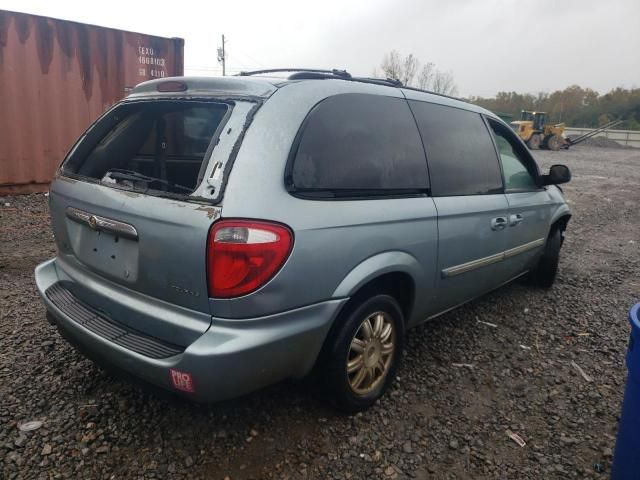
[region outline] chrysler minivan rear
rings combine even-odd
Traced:
[[[98,120],[78,141],[63,164],[50,189],[50,208],[58,256],[36,268],[36,281],[52,320],[69,340],[93,358],[175,391],[179,390],[196,399],[211,400],[236,395],[285,377],[286,358],[267,369],[257,367],[269,353],[269,344],[299,333],[280,324],[264,332],[270,321],[261,322],[255,335],[250,325],[213,325],[209,298],[245,295],[261,287],[283,265],[293,246],[294,236],[287,226],[269,222],[220,220],[222,181],[259,106],[275,90],[270,84],[227,81],[219,82],[220,91],[198,92],[198,81],[190,81],[187,94],[187,81],[149,82]],[[323,312],[298,312],[308,318]],[[238,386],[237,377],[245,380]]]

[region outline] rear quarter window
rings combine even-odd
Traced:
[[[502,177],[498,160],[490,134],[480,114],[456,108],[420,101],[410,101],[425,147],[431,180],[431,188],[433,196],[450,196],[473,195],[502,193],[503,189]]]
[[[291,189],[297,192],[330,191],[335,193],[356,194],[363,192],[375,194],[427,191],[429,180],[424,151],[416,125],[406,100],[397,98],[363,94],[342,94],[325,99],[312,109],[299,132],[292,154],[292,162],[287,180]]]

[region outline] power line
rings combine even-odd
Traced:
[[[217,76],[221,75],[221,67],[202,67],[185,65],[185,70],[186,74],[197,75],[209,76],[213,75]],[[227,67],[225,71],[226,75],[233,75],[240,72],[244,71],[251,70],[251,68],[231,68]]]
[[[266,68],[265,64],[257,60],[253,57],[247,53],[242,50],[241,50],[236,47],[237,52],[243,56],[247,59],[252,63],[262,68]]]
[[[231,62],[227,62],[226,71],[241,70],[255,70],[257,69],[255,64],[232,64]],[[219,67],[208,65],[186,65],[185,68],[199,70],[221,70],[221,67]]]

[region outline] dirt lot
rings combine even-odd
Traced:
[[[383,478],[494,479],[608,478],[625,373],[623,361],[628,335],[627,311],[640,297],[640,150],[577,147],[570,151],[535,153],[541,164],[566,163],[573,169],[574,181],[564,188],[574,214],[565,243],[559,279],[550,291],[535,290],[517,282],[411,332],[398,378],[389,394],[372,410],[352,417],[336,414],[319,399],[309,382],[281,384],[236,401],[209,406],[199,406],[148,394],[105,373],[74,351],[43,318],[45,313],[35,291],[32,269],[55,252],[47,214],[47,199],[43,194],[0,198],[0,478],[293,478]],[[17,426],[32,419],[45,422],[37,431],[21,433]],[[521,448],[506,435],[508,429],[520,435],[528,444]],[[587,381],[573,365],[574,361],[593,381]]]

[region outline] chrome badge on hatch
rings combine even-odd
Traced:
[[[138,240],[138,232],[134,226],[120,221],[92,214],[73,207],[68,207],[66,211],[67,217],[79,223],[82,223],[87,225],[94,230],[107,232],[126,238],[133,240]]]
[[[191,290],[175,285],[169,285],[172,289],[182,294],[191,295],[189,296],[199,297],[200,293],[196,291]]]

